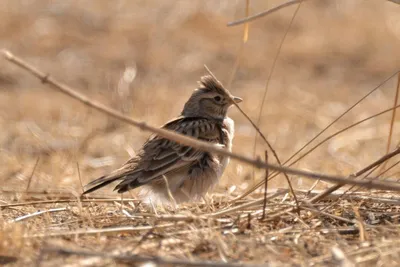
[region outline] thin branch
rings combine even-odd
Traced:
[[[261,137],[268,146],[269,148],[272,152],[279,166],[282,166],[281,162],[275,150],[264,135],[259,128],[251,119],[240,107],[236,102],[233,102],[236,107],[245,117],[251,124],[256,131],[257,134],[258,132],[259,133]],[[284,175],[290,189],[290,192],[294,199],[297,207],[299,207],[298,199],[297,198],[290,180],[287,174],[284,171]],[[210,69],[205,65],[204,66],[208,73],[212,76],[217,80],[216,76],[212,73]],[[253,157],[255,153],[256,143],[256,139],[254,144]],[[264,98],[265,100],[266,93],[264,94]],[[256,134],[255,139],[258,135]]]
[[[342,193],[336,200],[336,201],[329,204],[322,209],[322,210],[326,210],[331,207],[332,207],[338,203],[344,196],[349,195],[349,192],[356,186],[352,185],[354,186],[351,186]],[[370,169],[360,178],[361,180],[364,179],[372,174],[379,166],[378,164]],[[356,193],[356,192],[358,188],[357,188],[350,194]],[[375,176],[374,180],[376,178]],[[323,197],[326,198],[326,197],[327,196]],[[329,187],[328,189],[330,189]]]
[[[274,72],[275,68],[277,62],[284,43],[289,31],[293,24],[295,18],[301,6],[302,0],[300,2],[292,16],[288,26],[287,27],[281,40],[277,51],[272,63],[267,79],[263,96],[261,101],[261,105],[257,119],[257,123],[253,123],[247,115],[246,117],[256,129],[259,129],[261,118],[262,113],[266,98],[269,87],[270,81]],[[260,130],[256,132],[254,139],[253,152],[253,156],[254,158],[256,153],[257,137],[257,133],[260,133],[260,135],[267,144],[267,145],[273,154],[276,159],[278,164],[283,165],[278,157],[276,152],[261,132]],[[297,198],[295,194],[290,180],[287,174],[284,173],[285,178],[291,190],[291,194],[295,201],[297,206],[299,206]],[[254,178],[254,168],[253,170],[253,180]],[[239,110],[243,113],[240,107]]]
[[[369,96],[378,89],[384,84],[396,75],[400,73],[399,69],[396,72],[392,74],[377,86],[370,91],[355,103],[339,116],[335,119],[321,131],[311,139],[298,150],[288,159],[283,163],[284,165],[287,163],[297,155],[316,139],[321,135],[344,116],[348,113]],[[364,120],[357,122],[331,135],[324,139],[314,146],[308,150],[294,161],[287,166],[292,166],[301,160],[308,155],[317,148],[332,138],[345,131],[365,121],[393,110],[393,109],[399,107],[398,106],[374,115],[364,119]],[[241,199],[246,196],[261,186],[263,185],[264,179],[259,180],[253,187],[246,192],[239,196],[235,200]],[[272,173],[270,179],[275,177],[280,173]]]
[[[239,51],[236,57],[235,63],[226,88],[230,88],[231,86],[236,73],[239,66],[240,60],[242,56],[244,48],[244,46],[248,39],[249,25],[246,23],[244,28],[243,37],[241,41]],[[250,123],[256,131],[272,151],[279,165],[280,164],[281,166],[281,162],[272,146],[264,135],[259,128],[252,120],[241,108],[237,103],[233,103],[240,112]],[[246,16],[248,16],[249,10],[249,0],[247,0],[246,3]],[[205,66],[206,69],[210,74],[211,75],[215,77],[211,71]],[[289,180],[288,176],[286,180]]]
[[[92,100],[68,86],[57,81],[48,74],[44,73],[28,63],[10,53],[9,51],[3,50],[1,54],[9,61],[24,69],[39,79],[44,83],[48,83],[53,88],[99,111],[145,131],[151,132],[169,140],[188,146],[204,151],[210,152],[219,155],[227,156],[242,162],[264,169],[268,168],[271,170],[282,172],[289,174],[307,177],[313,179],[320,179],[328,182],[358,185],[367,188],[374,188],[378,189],[400,191],[400,185],[395,183],[379,181],[373,181],[369,180],[363,181],[349,180],[347,177],[323,174],[290,168],[264,162],[259,159],[254,159],[230,152],[225,149],[215,145],[165,129],[155,127],[142,122],[137,121],[118,112],[96,101]]]
[[[374,171],[378,170],[379,173],[372,179],[374,180],[379,179],[382,175],[400,163],[400,161],[398,161],[387,169],[383,171],[382,170],[386,165],[390,160],[390,159],[398,154],[400,154],[399,149],[400,151],[400,147],[397,148],[397,149],[392,152],[385,155],[379,160],[372,165],[368,166],[362,170],[361,170],[359,175],[358,176],[364,173],[367,173],[361,179],[365,179],[365,178],[370,176]],[[355,186],[356,185],[351,185],[346,191],[341,194],[341,197],[335,202],[337,203],[341,198],[347,194],[353,194],[357,192],[360,188]],[[332,206],[336,203],[332,203],[330,205],[325,208],[326,209],[330,206]],[[353,175],[354,178],[357,173]],[[354,190],[352,189],[356,187]],[[368,173],[365,172],[369,171]]]
[[[295,17],[301,5],[299,4],[297,8],[293,14],[288,26],[281,40],[276,54],[273,60],[267,79],[263,96],[261,101],[261,105],[258,116],[257,123],[256,122],[257,129],[260,123],[261,117],[263,110],[264,105],[269,87],[269,84],[273,74],[278,59],[285,40],[286,40],[287,35],[293,23]],[[255,156],[256,146],[257,132],[256,132],[253,149],[253,157]],[[273,150],[269,143],[268,141],[267,144],[273,153],[275,152]]]
[[[171,191],[170,188],[168,181],[168,180],[165,175],[162,175],[162,177],[164,181],[167,192],[169,199],[171,202],[174,208],[178,207],[177,206],[177,203],[174,197],[173,196]]]
[[[400,205],[400,199],[392,198],[395,196],[381,197],[377,197],[356,192],[347,195],[343,195],[344,191],[336,191],[325,198],[325,199],[335,201],[339,199],[344,199],[358,201],[365,200],[369,200],[375,203],[383,203],[387,204]],[[295,191],[299,194],[303,194],[313,196],[317,195],[323,191],[321,190],[317,190],[310,192],[307,190],[297,190]],[[313,203],[313,207],[319,206],[323,206],[326,204],[322,203],[318,204]],[[290,190],[283,188],[278,188],[275,190],[287,190],[284,192],[288,192]],[[289,204],[285,204],[283,205],[287,205]]]
[[[396,113],[397,109],[394,109],[392,113],[390,125],[388,140],[387,144],[386,153],[389,153],[390,149],[391,142],[392,138],[392,135],[394,123],[396,117]],[[397,86],[394,101],[394,107],[397,106],[398,101],[398,97],[400,89],[400,72],[398,75]]]
[[[33,213],[28,214],[14,219],[9,222],[17,222],[30,218],[43,214],[47,213],[63,211],[65,211],[68,209],[65,207],[63,208],[57,208],[46,210],[40,211]]]
[[[235,26],[240,25],[244,23],[250,22],[255,20],[273,13],[282,9],[289,6],[300,3],[306,0],[291,0],[293,1],[289,1],[282,4],[273,8],[261,12],[254,15],[250,16],[231,22],[226,25],[228,26]],[[398,4],[400,4],[400,0],[388,0],[386,1],[392,2]]]
[[[73,199],[54,200],[34,201],[28,202],[12,203],[10,204],[0,205],[0,209],[8,208],[13,207],[29,206],[34,205],[50,204],[61,203],[70,203],[77,202],[77,198],[71,198]],[[80,201],[85,203],[85,202],[89,203],[94,202],[98,202],[105,203],[119,201],[120,199],[121,198],[115,199],[117,198],[105,199],[95,199],[92,198],[88,199],[81,199]],[[133,199],[125,199],[122,201],[127,202],[141,202],[141,200]]]
[[[309,205],[301,207],[305,210],[307,210],[315,213],[321,216],[324,216],[347,223],[351,224],[355,224],[355,222],[353,220],[347,219],[337,215],[332,214],[316,209]]]
[[[348,130],[364,122],[389,112],[396,108],[400,108],[400,104],[395,107],[390,108],[382,111],[366,118],[361,120],[346,127],[327,137],[317,144],[310,149],[303,155],[290,164],[289,163],[289,167],[293,165],[299,161],[306,155],[313,151],[321,145],[327,141]],[[234,201],[235,201],[244,197],[251,193],[264,184],[264,179],[261,179],[258,183],[244,193],[233,200]],[[277,176],[280,173],[273,173],[271,179]]]
[[[239,263],[207,261],[196,261],[180,259],[170,259],[161,257],[153,256],[146,256],[134,254],[121,255],[117,255],[108,253],[85,251],[81,250],[74,250],[58,247],[49,246],[44,248],[43,252],[50,253],[55,253],[63,255],[75,255],[89,257],[95,257],[110,258],[116,260],[133,263],[136,262],[152,262],[158,265],[184,266],[193,266],[197,267],[204,266],[229,267],[227,266],[240,267],[266,266],[270,266],[265,264],[261,265]]]
[[[256,14],[252,16],[247,16],[249,17],[244,18],[228,23],[227,26],[235,26],[252,21],[270,14],[275,12],[279,10],[292,5],[301,3],[304,0],[292,0],[280,5],[262,12]]]
[[[386,153],[389,153],[392,139],[392,136],[394,125],[396,114],[397,109],[394,109],[392,113],[391,120],[389,128],[389,133],[387,143]],[[396,106],[398,103],[398,99],[400,88],[400,73],[398,73],[398,75],[396,91],[394,99],[394,103],[393,106]],[[379,172],[383,170],[386,166],[388,162],[389,161],[385,161],[381,166],[379,170],[378,170]]]
[[[378,174],[377,177],[380,177],[384,174],[392,169],[399,164],[400,164],[400,160],[398,161],[397,162],[393,164],[389,167]]]
[[[40,156],[38,156],[38,157],[35,164],[30,176],[28,180],[28,183],[25,191],[27,192],[29,190],[31,183],[32,180],[37,167],[40,160]]]
[[[269,171],[267,168],[265,171],[265,179],[264,196],[264,200],[263,207],[262,220],[266,219],[265,218],[265,213],[267,202],[267,197],[268,181]],[[269,163],[268,162],[268,152],[266,149],[265,154],[265,162]]]
[[[273,154],[279,166],[282,166],[282,164],[275,150],[266,138],[259,128],[243,110],[235,103],[235,104],[239,111],[240,111],[256,130],[260,135],[260,136],[265,142],[268,146]],[[291,183],[289,178],[286,173],[283,173],[287,182],[291,192],[290,192],[293,197],[295,201],[297,206],[299,206],[297,197],[293,189],[293,187]],[[266,179],[268,178],[267,176]]]
[[[388,80],[398,73],[398,71],[392,75],[382,83],[371,91],[352,106],[332,122],[319,133],[315,136],[287,160],[283,163],[285,164],[289,161],[299,153],[313,141],[329,128],[336,122],[362,101],[376,90],[383,84]],[[234,26],[245,23],[249,22],[272,13],[288,6],[303,2],[300,0],[293,0],[295,1],[290,1],[271,9],[264,11],[252,16],[233,22],[229,23],[228,26]],[[236,198],[239,199],[250,193],[262,185],[262,181],[254,187],[243,195]],[[297,160],[303,159],[302,158],[312,151],[309,151]],[[399,0],[388,0],[390,1],[399,4]]]
[[[209,214],[208,215],[208,216],[213,217],[217,217],[229,214],[236,211],[242,210],[242,209],[257,205],[261,204],[264,202],[264,198],[260,198],[253,201],[247,202],[243,204],[225,209]],[[266,198],[269,200],[276,198],[276,197],[287,193],[287,190],[280,190],[282,191],[278,191],[272,195]]]
[[[383,162],[398,154],[400,154],[400,147],[394,151],[382,157],[376,161],[375,161],[364,168],[353,174],[349,176],[348,175],[348,179],[357,177],[382,164]],[[317,201],[321,200],[335,191],[339,189],[345,185],[346,184],[342,184],[338,183],[338,184],[332,186],[326,189],[309,200],[306,202],[311,203],[316,203]],[[279,217],[287,212],[290,212],[294,210],[294,208],[289,208],[285,210],[280,212],[279,212],[268,218],[270,220],[272,220]],[[357,180],[358,181],[363,181],[361,180]],[[352,181],[356,181],[356,180],[352,180]]]
[[[360,206],[359,206],[360,204],[356,206],[353,206],[353,210],[360,230],[360,236],[359,234],[360,242],[364,242],[368,239],[368,235],[366,230],[365,225],[359,211]]]
[[[76,162],[77,167],[78,177],[81,187],[82,192],[84,192],[84,187],[82,182],[80,169],[79,164],[79,162]]]
[[[135,232],[146,231],[152,229],[152,228],[157,229],[161,229],[179,225],[183,224],[187,224],[187,222],[173,222],[175,223],[170,223],[154,226],[128,226],[112,227],[100,229],[79,229],[71,231],[47,232],[39,234],[30,235],[24,236],[28,238],[47,237],[69,236],[74,235],[82,235],[105,234],[118,233],[131,232]]]
[[[383,81],[381,83],[371,90],[361,98],[335,119],[321,131],[311,139],[298,150],[289,158],[283,163],[286,164],[303,150],[311,143],[320,136],[338,121],[352,110],[368,97],[382,86],[396,75],[400,73],[399,69],[396,72],[392,74]],[[290,166],[295,163],[296,163],[307,155],[311,152],[316,148],[330,139],[331,137],[328,137],[317,144],[317,145],[310,149],[288,166]],[[333,138],[336,134],[332,135],[331,135]]]
[[[355,178],[378,166],[384,162],[397,155],[400,154],[400,147],[390,153],[385,155],[376,161],[355,173],[349,176],[350,179],[352,177]],[[343,186],[343,184],[339,184],[332,186],[311,199],[310,202],[313,203],[318,201],[322,199],[327,195],[328,195],[337,190]]]

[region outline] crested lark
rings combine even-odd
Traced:
[[[216,155],[212,153],[202,151],[170,141],[154,134],[144,144],[138,153],[120,168],[105,176],[99,178],[86,185],[84,194],[94,191],[114,181],[121,181],[114,189],[121,193],[144,185],[144,189],[141,194],[155,201],[168,201],[170,192],[177,202],[181,202],[198,199],[202,196],[217,183],[229,161],[229,157]],[[186,103],[180,116],[166,123],[162,128],[167,129],[205,141],[220,145],[231,151],[234,130],[234,121],[227,116],[228,108],[235,102],[242,102],[241,98],[232,96],[214,77],[209,75],[201,77],[200,86],[192,94]]]

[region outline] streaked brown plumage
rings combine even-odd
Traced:
[[[229,158],[202,151],[170,141],[154,134],[144,144],[138,153],[120,168],[105,176],[99,178],[86,185],[84,194],[92,192],[119,179],[120,183],[114,189],[121,193],[144,185],[141,195],[145,197],[151,197],[153,201],[161,201],[168,200],[167,190],[164,177],[167,179],[170,191],[177,202],[199,199],[203,195],[217,183],[229,161]],[[194,91],[186,103],[180,116],[164,125],[163,128],[194,137],[198,139],[223,146],[230,150],[234,132],[234,122],[226,115],[229,107],[235,102],[241,102],[240,98],[232,96],[213,76],[202,76],[199,88]]]

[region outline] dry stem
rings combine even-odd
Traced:
[[[352,184],[367,188],[373,188],[387,190],[400,191],[400,185],[395,183],[379,181],[374,181],[370,180],[366,181],[350,180],[345,177],[317,173],[289,168],[264,162],[259,159],[253,159],[237,154],[231,152],[218,146],[213,145],[206,142],[167,130],[149,125],[144,122],[139,122],[124,115],[114,110],[88,98],[70,87],[57,81],[49,75],[44,73],[28,63],[9,52],[10,51],[3,50],[2,52],[4,57],[9,61],[26,70],[38,78],[44,83],[48,83],[54,88],[67,95],[83,103],[88,106],[136,127],[144,131],[148,131],[175,142],[185,145],[190,146],[203,151],[212,152],[220,155],[227,156],[245,163],[247,163],[260,168],[268,168],[272,170],[300,176],[304,176],[313,179],[318,179],[329,182],[347,184]]]

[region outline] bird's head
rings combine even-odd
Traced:
[[[182,112],[182,115],[186,117],[202,117],[221,120],[225,118],[228,110],[234,103],[238,103],[243,102],[241,98],[234,96],[227,90],[223,86],[220,82],[210,75],[202,76],[199,83],[200,85],[192,94],[189,99],[186,103]]]

